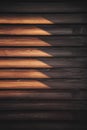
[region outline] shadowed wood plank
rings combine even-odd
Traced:
[[[53,89],[51,88],[56,89],[73,89],[71,88],[76,89],[86,89],[86,82],[87,84],[86,80],[82,79],[84,80],[80,79],[55,79],[45,80],[41,80],[37,79],[39,80],[0,80],[0,89]]]
[[[15,113],[17,112],[8,113],[4,112],[6,113],[0,113],[0,120],[50,120],[48,121],[53,120],[73,120],[72,112],[60,112],[62,111],[56,112],[48,112],[50,111],[46,112],[45,111],[43,112],[34,112],[36,111],[32,112],[31,111],[29,112],[19,112]]]
[[[27,70],[23,69],[10,69],[0,70],[0,78],[87,78],[87,74],[86,73],[87,69],[83,68],[60,68],[56,69],[25,69]]]
[[[74,93],[70,92],[46,92],[48,91],[44,92],[43,90],[39,92],[39,89],[38,91],[32,90],[28,91],[27,89],[27,91],[23,90],[24,91],[16,90],[11,91],[13,90],[5,91],[6,90],[2,91],[4,90],[0,91],[0,100],[4,100],[11,99],[8,101],[15,101],[13,100],[14,98],[16,102],[17,100],[18,102],[20,98],[20,102],[22,98],[22,101],[26,101],[25,100],[31,103],[32,102],[33,104],[33,101],[39,100],[40,101],[45,100],[49,100],[49,102],[53,100],[68,99],[69,97],[70,100],[74,98],[77,98],[77,97],[74,97],[71,95]],[[82,97],[78,97],[79,100],[79,98],[80,98]]]
[[[18,122],[14,121],[16,122],[12,121],[8,121],[10,122],[1,122],[0,126],[2,126],[0,128],[4,129],[8,128],[9,129],[15,130],[16,129],[22,129],[20,130],[30,129],[37,130],[35,129],[42,130],[54,130],[52,129],[59,130],[63,130],[67,129],[72,130],[78,130],[76,129],[80,130],[84,130],[87,129],[87,127],[86,123],[82,123],[70,122],[54,122],[48,121],[44,122],[36,121],[31,122],[29,121],[20,121],[22,122],[18,121],[20,122],[16,121]]]
[[[83,36],[76,36],[78,37],[70,36],[69,37],[63,36],[50,36],[52,37],[46,36],[44,37],[42,36],[43,37],[39,36],[34,37],[26,36],[28,37],[21,36],[23,37],[11,36],[7,36],[7,37],[5,36],[1,37],[0,35],[0,46],[86,46],[87,42],[87,38]]]
[[[35,121],[39,120],[37,121],[41,120],[45,121],[45,120],[49,121],[47,120],[52,121],[59,121],[57,120],[64,121],[68,121],[66,120],[70,121],[68,120],[74,121],[72,120],[76,121],[74,120],[80,121],[84,121],[86,120],[85,116],[86,118],[86,112],[84,111],[85,112],[78,111],[74,112],[70,111],[38,111],[40,112],[36,111],[32,112],[33,111],[27,111],[29,112],[25,111],[27,112],[21,111],[17,112],[15,111],[11,111],[9,112],[7,111],[3,113],[0,113],[0,120],[4,121],[5,120],[10,120],[8,121],[13,120],[19,120],[17,121],[21,120],[19,121],[23,120],[21,121],[25,120],[23,121],[28,120],[29,122],[29,120],[33,121],[31,120],[37,120]]]
[[[31,102],[27,101],[29,102],[17,101],[13,102],[15,101],[11,101],[7,102],[7,100],[5,103],[5,100],[3,104],[3,102],[0,102],[0,110],[6,111],[9,110],[7,111],[17,110],[15,111],[19,110],[17,111],[21,110],[25,110],[23,111],[28,110],[44,110],[42,111],[46,110],[50,110],[48,111],[53,110],[87,110],[87,105],[86,101],[59,101],[55,102],[54,100],[54,102],[49,100],[49,102],[43,101],[45,102],[41,101],[36,101],[35,103]]]
[[[73,102],[77,100],[78,100],[80,104],[81,103],[83,102],[83,104],[84,104],[87,98],[87,90],[79,90],[77,91],[71,88],[70,87],[68,91],[67,89],[65,90],[61,88],[59,89],[61,90],[57,89],[59,90],[51,89],[41,89],[33,90],[35,89],[31,90],[32,89],[26,90],[5,90],[5,89],[0,91],[0,102],[3,103],[5,103],[2,101],[5,101],[7,103],[11,101],[12,102],[18,102],[16,103],[21,102],[19,103],[24,102],[33,103],[34,101],[34,103],[38,102],[39,99],[39,103],[42,102],[42,103],[45,102],[49,103],[53,102],[51,103],[58,101],[62,102],[63,100],[64,102],[71,101],[69,102],[73,101]],[[63,80],[60,82],[64,82]],[[82,99],[82,102],[81,101]]]
[[[31,25],[33,26],[29,25],[0,25],[0,34],[3,35],[87,35],[87,25],[42,25],[44,26],[40,25]]]
[[[5,14],[1,15],[0,13],[0,24],[50,24],[61,23],[59,24],[64,23],[87,23],[87,17],[86,19],[87,15],[85,14],[54,14],[56,15],[52,14]]]
[[[0,3],[1,4],[0,8],[0,12],[9,12],[13,13],[11,12],[21,13],[19,12],[24,13],[47,13],[54,12],[52,13],[61,12],[87,12],[86,3],[85,1],[85,3],[83,2],[79,3],[81,2],[77,3],[76,1],[74,2],[68,2],[70,1],[66,2],[65,1],[63,2],[57,2],[59,3],[55,2],[46,2],[48,1],[44,2],[31,2],[27,1],[29,2],[12,2],[4,4],[4,2],[2,3]]]

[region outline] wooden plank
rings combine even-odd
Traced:
[[[0,80],[0,89],[86,89],[86,84],[87,84],[86,80],[78,79],[49,79],[41,80],[37,79],[39,80]]]
[[[87,69],[85,68],[58,68],[56,69],[8,69],[2,70],[1,68],[0,73],[0,78],[11,78],[9,79],[18,78],[47,78],[45,79],[53,78],[87,78],[87,74],[86,73]]]
[[[87,35],[87,25],[70,25],[64,24],[66,25],[31,25],[33,26],[29,25],[0,25],[0,34],[3,35]]]
[[[8,102],[6,101],[5,103],[5,100],[3,104],[3,102],[0,102],[0,111],[4,110],[2,111],[8,111],[6,110],[10,111],[14,111],[13,110],[17,111],[18,109],[18,111],[21,110],[19,111],[23,110],[21,111],[25,110],[23,111],[27,110],[25,111],[30,110],[28,111],[33,110],[40,110],[38,111],[43,110],[43,111],[50,110],[48,111],[55,110],[53,111],[60,110],[71,110],[75,111],[73,110],[79,110],[77,111],[82,110],[84,110],[82,111],[87,110],[87,105],[86,101],[84,102],[85,101],[80,102],[82,101],[63,101],[59,102],[61,101],[54,102],[50,101],[48,102],[44,102],[46,101],[42,102],[38,101],[34,103],[32,101],[32,103],[28,101],[29,102],[22,102],[24,101],[19,102],[21,101],[16,102],[12,101],[14,102],[10,101]]]
[[[62,111],[56,112],[48,112],[50,111],[44,112],[46,111],[41,112],[37,112],[33,111],[35,112],[30,111],[28,112],[16,112],[8,113],[10,112],[6,113],[7,112],[3,113],[0,113],[0,120],[3,120],[1,121],[6,120],[32,120],[30,121],[35,120],[37,121],[38,120],[47,120],[51,121],[58,120],[73,120],[72,112],[60,112]]]
[[[46,103],[50,103],[54,102],[53,103],[57,102],[58,104],[58,100],[61,104],[63,100],[66,104],[67,101],[74,102],[75,104],[75,101],[79,101],[79,105],[81,102],[81,104],[86,105],[87,94],[87,90],[85,89],[86,90],[81,90],[73,87],[73,88],[61,88],[54,90],[56,89],[52,90],[54,89],[34,89],[20,90],[22,89],[18,90],[11,90],[13,89],[9,90],[5,89],[4,90],[0,90],[0,101],[3,101],[0,103],[4,103],[6,102],[10,103],[13,102],[18,103],[18,102],[22,103],[26,102],[25,103],[29,102],[27,103],[37,103],[39,101],[40,104],[41,102],[44,103],[44,102]],[[65,81],[63,80],[62,80],[63,82]],[[70,81],[68,80],[67,80],[68,82]],[[82,82],[80,81],[79,81],[80,83]],[[73,84],[72,81],[71,83]]]
[[[86,57],[82,58],[18,58],[20,59],[14,58],[8,58],[0,59],[0,68],[52,68],[56,67],[54,68],[61,67],[86,67],[86,63],[87,59]]]
[[[74,57],[83,56],[87,56],[87,50],[86,46],[85,48],[80,47],[82,48],[77,47],[79,48],[72,47],[70,48],[68,47],[69,48],[64,47],[60,48],[41,48],[43,47],[35,48],[30,48],[26,47],[28,48],[0,48],[0,57]]]
[[[64,23],[62,24],[67,23],[87,23],[87,14],[54,14],[56,15],[52,14],[0,14],[0,24],[57,24],[57,23],[61,24]]]
[[[78,2],[78,4],[75,0],[75,2],[68,2],[70,1],[66,2],[61,2],[63,1],[56,3],[58,2],[46,2],[48,1],[44,2],[38,2],[40,3],[36,2],[24,2],[20,1],[22,2],[12,2],[4,4],[4,2],[2,3],[0,3],[1,7],[0,5],[0,12],[9,12],[14,13],[14,12],[18,13],[22,12],[20,13],[47,13],[54,12],[52,13],[61,12],[87,12],[86,3],[87,2]]]
[[[43,122],[37,121],[32,121],[34,122],[26,121],[20,121],[22,122],[18,121],[20,122],[16,121],[15,122],[13,121],[9,121],[9,123],[4,121],[5,122],[1,122],[0,127],[2,129],[6,129],[6,128],[14,130],[17,129],[25,130],[26,129],[30,129],[37,130],[35,129],[42,130],[54,130],[52,129],[58,130],[62,130],[66,129],[73,130],[78,130],[76,129],[80,130],[84,130],[87,129],[87,127],[86,123],[81,123],[83,122],[77,123],[78,122],[72,123],[74,122],[70,123],[72,122],[64,122],[66,123],[62,122],[63,123],[58,122],[46,121],[47,122],[41,121]]]
[[[38,111],[40,112],[36,111],[32,112],[33,111],[27,111],[29,112],[25,111],[27,112],[21,111],[18,112],[14,111],[7,112],[9,111],[2,113],[1,111],[0,116],[0,120],[4,121],[4,120],[6,121],[7,120],[9,121],[14,120],[18,121],[16,120],[21,121],[21,120],[24,121],[22,120],[26,121],[24,120],[36,121],[34,120],[38,121],[42,121],[40,120],[45,121],[47,120],[52,121],[60,121],[58,120],[63,121],[76,121],[74,120],[79,121],[84,121],[86,120],[85,116],[86,118],[86,112],[76,111],[77,112],[67,111]]]
[[[24,91],[18,90],[1,90],[0,93],[0,101],[4,101],[3,100],[5,101],[0,103],[2,103],[6,102],[6,101],[11,103],[12,102],[16,101],[14,102],[20,101],[20,103],[23,102],[33,103],[34,101],[34,103],[38,101],[38,99],[40,103],[42,100],[42,104],[44,100],[45,102],[47,101],[51,102],[54,101],[54,103],[57,99],[57,101],[60,100],[68,100],[66,99],[71,100],[69,101],[76,99],[74,100],[78,99],[78,100],[83,98],[84,100],[84,97],[83,96],[79,96],[82,94],[79,94],[85,92],[83,91],[84,92],[81,91],[77,92],[78,96],[76,95],[73,96],[73,92],[71,91],[64,91],[66,92],[62,91],[53,91],[49,92],[46,88],[46,93],[43,89],[42,91],[40,90],[41,91],[37,90],[39,91],[31,90],[22,90]]]
[[[0,35],[0,46],[86,46],[87,44],[87,37],[81,36],[75,36],[77,37],[73,36],[68,36],[70,37],[62,36],[50,36],[52,37],[48,36],[44,36],[46,37],[42,36],[31,37],[29,36],[25,37],[23,36],[19,37],[15,36],[7,36],[7,37],[5,36],[1,37]]]

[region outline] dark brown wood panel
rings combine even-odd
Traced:
[[[33,0],[28,1],[26,0],[24,1],[17,0],[9,2],[4,1],[0,2],[0,130],[9,129],[13,130],[17,129],[26,130],[30,129],[41,130],[76,130],[86,130],[87,128],[87,79],[86,81],[87,75],[87,6],[86,2],[82,1],[77,2],[65,0],[61,1],[60,0],[51,2],[44,1],[39,2]]]
[[[0,101],[2,101],[1,100],[5,102],[0,102],[1,103],[3,104],[4,103],[8,103],[6,104],[13,103],[29,103],[34,104],[32,103],[37,103],[37,104],[42,102],[43,103],[60,103],[64,102],[62,103],[66,102],[65,103],[69,102],[73,103],[77,102],[77,106],[78,104],[84,106],[82,105],[86,105],[87,95],[87,89],[84,90],[84,89],[73,88],[72,91],[69,87],[69,89],[64,88],[62,89],[63,88],[57,89],[52,89],[46,88],[44,89],[26,89],[22,90],[22,89],[17,90],[19,89],[14,90],[10,89],[9,90],[5,89],[0,91]],[[85,106],[84,109],[86,109]]]
[[[47,1],[45,2],[28,2],[30,1],[26,2],[22,1],[24,2],[16,2],[18,1],[14,2],[13,1],[9,3],[8,2],[4,2],[6,3],[5,5],[3,1],[3,4],[2,2],[0,8],[0,12],[4,12],[7,13],[5,12],[16,13],[14,12],[18,13],[22,12],[20,13],[52,13],[50,12],[55,13],[59,13],[63,12],[61,13],[70,12],[68,13],[73,12],[87,12],[86,2],[81,2],[81,1],[79,2],[75,2],[77,1],[73,2],[67,1],[67,2],[65,1],[61,2],[63,1],[56,3],[58,2],[50,2],[52,1],[48,2]]]

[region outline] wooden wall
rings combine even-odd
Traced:
[[[66,2],[68,1],[60,2],[27,2],[29,1],[22,2],[16,1],[14,2],[0,3],[0,130],[6,129],[16,130],[14,129],[23,130],[72,130],[87,130],[87,125],[86,123],[87,119],[87,7],[86,3]]]

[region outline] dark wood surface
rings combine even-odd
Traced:
[[[57,2],[42,2],[24,1],[16,0],[9,2],[0,2],[0,130],[8,129],[15,130],[15,129],[22,130],[57,130],[87,130],[87,6],[86,2],[82,1],[77,2],[63,1],[58,0]]]

